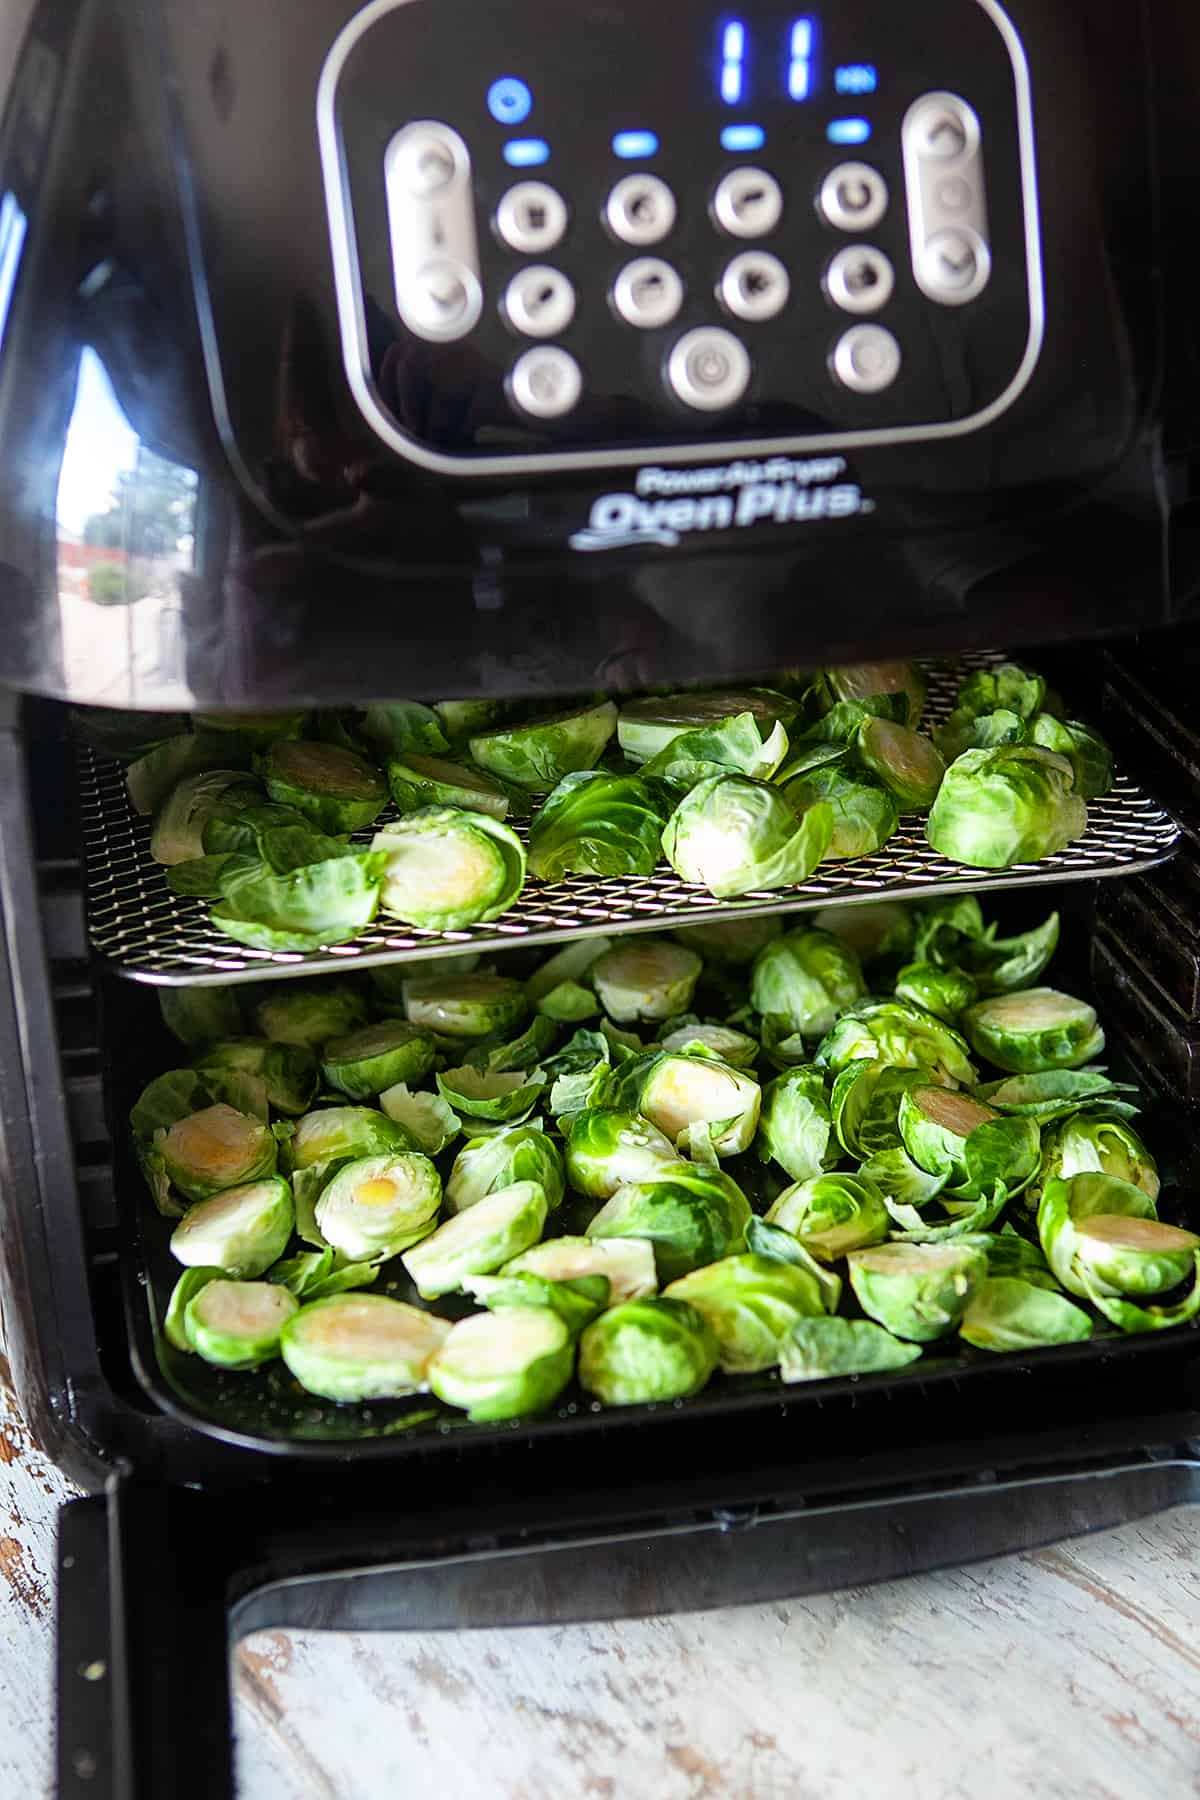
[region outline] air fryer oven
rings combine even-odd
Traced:
[[[165,1053],[153,989],[164,982],[288,978],[298,965],[215,946],[163,901],[111,769],[77,757],[67,706],[170,710],[332,706],[370,698],[623,692],[871,657],[1019,649],[1048,669],[1113,738],[1124,779],[1077,852],[991,883],[1014,920],[1051,893],[1069,919],[1075,991],[1091,988],[1150,1104],[1147,1131],[1186,1196],[1199,1152],[1190,1104],[1200,1091],[1200,744],[1196,463],[1200,346],[1187,271],[1200,190],[1186,130],[1200,99],[1200,30],[1183,0],[924,0],[902,16],[874,0],[809,13],[574,6],[547,26],[526,4],[282,0],[236,13],[180,0],[42,0],[13,75],[0,140],[0,903],[0,1101],[6,1333],[21,1401],[43,1444],[92,1495],[64,1509],[60,1540],[60,1793],[217,1794],[230,1788],[228,1638],[264,1625],[461,1626],[610,1617],[812,1591],[1030,1546],[1200,1497],[1200,1341],[1194,1328],[1003,1358],[923,1360],[916,1375],[791,1388],[729,1383],[680,1406],[596,1412],[584,1402],[505,1428],[425,1426],[346,1437],[332,1408],[215,1406],[162,1380],[145,1291],[161,1283],[124,1134],[128,1102]],[[708,899],[657,881],[536,896],[517,922],[524,943],[680,921]],[[317,971],[445,948],[386,930],[314,960]],[[906,883],[846,868],[841,898],[928,891],[940,875],[916,858]],[[784,910],[830,897],[820,882],[747,905]]]

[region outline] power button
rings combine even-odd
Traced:
[[[702,327],[686,333],[674,346],[667,363],[667,379],[676,396],[688,406],[701,411],[718,411],[735,404],[746,391],[751,375],[750,357],[741,342],[730,332],[714,327]]]

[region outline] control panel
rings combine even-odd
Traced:
[[[505,0],[484,10],[451,0],[377,0],[343,30],[325,63],[317,115],[345,365],[358,405],[385,441],[411,459],[448,472],[512,472],[921,440],[983,429],[1017,397],[1038,359],[1042,301],[1030,79],[1020,39],[997,0],[957,0],[953,32],[944,1],[849,0],[824,15],[706,13],[687,0],[663,0],[651,11],[582,7],[547,18],[525,0]]]

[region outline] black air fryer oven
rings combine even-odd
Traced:
[[[140,1191],[123,1126],[131,1095],[164,1058],[156,985],[274,978],[431,954],[443,941],[387,926],[313,958],[244,954],[171,901],[104,759],[77,762],[68,707],[163,711],[334,706],[371,698],[619,693],[859,659],[1018,650],[1045,668],[1112,737],[1124,776],[1078,846],[990,883],[912,855],[885,877],[847,865],[793,893],[721,906],[665,877],[529,892],[484,949],[850,898],[996,885],[1014,918],[1056,888],[1079,966],[1152,1106],[1147,1131],[1187,1195],[1200,1150],[1190,1103],[1200,1095],[1199,340],[1191,266],[1200,195],[1191,125],[1200,107],[1200,25],[1188,0],[842,0],[816,8],[574,5],[547,16],[524,0],[288,0],[230,9],[190,0],[41,0],[10,81],[0,141],[0,899],[0,1079],[5,1326],[22,1405],[44,1445],[91,1494],[63,1510],[60,1563],[60,1793],[213,1796],[230,1788],[228,1637],[268,1624],[451,1627],[606,1617],[799,1593],[1016,1549],[1195,1500],[1200,1491],[1200,1338],[1194,1328],[970,1363],[952,1353],[903,1379],[719,1386],[687,1404],[598,1412],[579,1399],[529,1423],[347,1436],[334,1408],[230,1404],[216,1411],[163,1381],[150,1324]]]

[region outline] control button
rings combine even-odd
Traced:
[[[978,148],[980,136],[979,122],[973,110],[957,96],[946,93],[934,93],[925,96],[911,108],[905,122],[905,135],[917,155],[923,159],[945,163],[973,154]]]
[[[450,126],[434,121],[415,121],[395,133],[384,154],[384,175],[396,308],[405,325],[418,336],[434,342],[457,339],[472,329],[481,315],[482,299],[469,154],[462,138]]]
[[[480,316],[482,301],[480,285],[472,270],[449,260],[440,260],[425,264],[407,283],[405,301],[405,319],[419,335],[432,340],[453,340],[463,335],[472,328]]]
[[[713,201],[713,211],[718,224],[731,235],[741,238],[756,238],[766,235],[776,227],[782,214],[783,198],[780,186],[773,176],[757,168],[741,168],[729,172],[718,185]]]
[[[936,204],[943,212],[958,214],[972,206],[973,194],[969,183],[959,176],[954,175],[937,182],[934,195]]]
[[[735,404],[745,392],[751,376],[751,359],[741,342],[728,331],[706,326],[686,333],[675,345],[668,360],[667,378],[676,396],[691,407],[703,411],[717,411]]]
[[[868,245],[851,245],[838,252],[829,263],[825,276],[825,287],[831,301],[842,310],[858,314],[872,313],[883,307],[891,296],[894,286],[894,273],[890,261],[880,250]]]
[[[938,92],[923,95],[908,108],[900,129],[905,176],[911,261],[916,284],[928,298],[942,305],[963,305],[977,296],[987,284],[991,268],[979,119],[968,103],[952,93]]]
[[[862,394],[877,393],[889,387],[895,379],[901,366],[901,352],[893,334],[878,324],[862,324],[853,327],[840,339],[833,353],[832,364],[835,375],[845,387]]]
[[[872,167],[863,163],[844,163],[831,170],[822,183],[818,200],[819,210],[829,224],[843,231],[867,231],[877,225],[885,214],[888,204],[888,189],[883,177]]]
[[[619,316],[632,326],[643,329],[649,329],[669,324],[679,312],[684,296],[683,284],[677,272],[669,263],[657,258],[640,258],[626,265],[617,276],[612,293],[612,303]]]
[[[533,265],[520,270],[510,281],[504,295],[504,308],[511,325],[524,335],[541,338],[559,335],[570,323],[575,311],[575,294],[571,283],[563,273],[549,266]]]
[[[763,251],[746,251],[733,258],[723,272],[718,289],[720,299],[728,311],[744,321],[759,322],[774,318],[787,302],[790,286],[787,270],[778,258]]]
[[[919,285],[929,298],[953,305],[964,304],[982,291],[990,276],[990,254],[984,241],[972,230],[956,227],[936,232],[923,247],[916,269]]]
[[[672,230],[676,216],[676,202],[671,189],[658,177],[648,174],[634,174],[619,180],[609,194],[605,209],[605,215],[609,228],[619,240],[634,245],[647,245],[659,242]]]
[[[494,227],[501,239],[511,248],[523,254],[541,254],[555,247],[564,235],[568,220],[567,204],[555,189],[541,182],[529,181],[516,184],[504,194],[497,209]]]
[[[574,358],[560,347],[540,347],[526,351],[513,367],[509,379],[510,397],[519,410],[535,418],[549,419],[563,416],[574,408],[582,392],[582,375]]]
[[[500,123],[507,125],[519,124],[528,117],[533,103],[531,91],[525,82],[515,77],[503,77],[490,84],[487,95],[487,105],[492,117]]]
[[[427,197],[448,186],[458,173],[458,164],[453,145],[429,128],[419,127],[406,135],[395,156],[393,165],[397,176],[409,193],[416,197]]]

